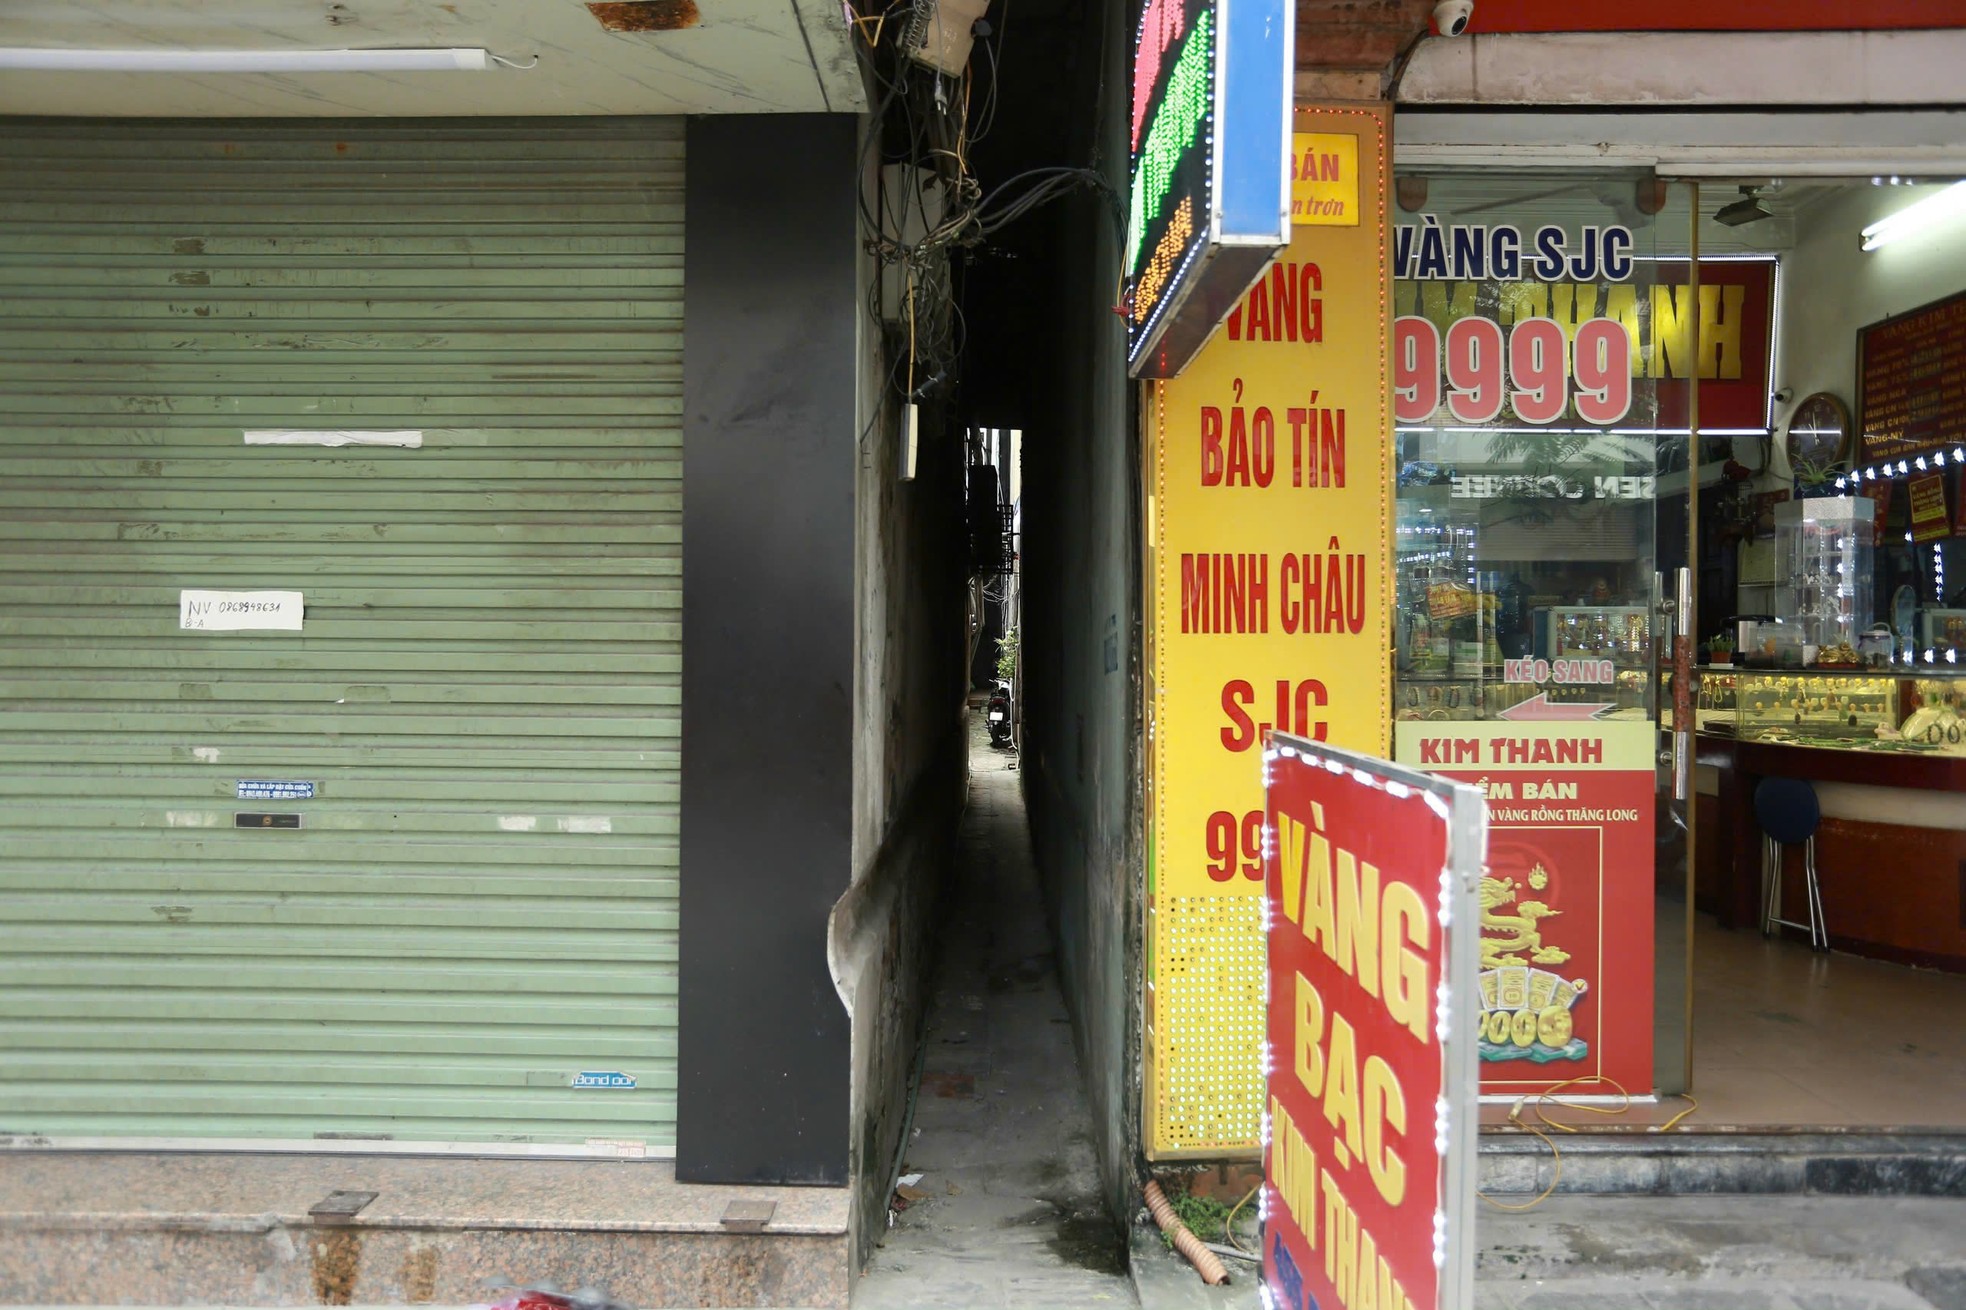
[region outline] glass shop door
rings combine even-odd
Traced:
[[[1684,534],[1684,399],[1669,388],[1683,312],[1685,262],[1660,259],[1670,196],[1651,177],[1617,173],[1441,171],[1401,175],[1394,241],[1395,559],[1395,756],[1486,788],[1491,810],[1490,869],[1483,882],[1478,1046],[1484,1095],[1510,1100],[1560,1087],[1567,1099],[1642,1097],[1685,1078],[1673,1046],[1683,1046],[1684,1009],[1658,1003],[1659,928],[1676,933],[1683,916],[1657,907],[1684,885],[1684,851],[1661,764],[1664,657],[1670,653],[1660,555],[1661,517],[1675,514],[1662,490],[1681,469],[1677,531]]]

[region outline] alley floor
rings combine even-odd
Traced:
[[[1121,1234],[1099,1197],[1090,1114],[1057,976],[1033,862],[1014,754],[990,747],[979,720],[972,723],[970,787],[957,864],[942,916],[923,1075],[903,1175],[922,1175],[910,1188],[922,1194],[899,1213],[853,1293],[855,1310],[932,1310],[939,1307],[1070,1307],[1136,1304],[1125,1266]]]
[[[1120,1235],[1099,1199],[1089,1113],[1040,901],[1014,755],[990,747],[979,723],[973,725],[969,802],[941,929],[924,1070],[903,1175],[921,1175],[853,1291],[854,1310],[1143,1306],[1147,1310],[1254,1310],[1259,1303],[1252,1269],[1237,1265],[1234,1286],[1208,1290],[1151,1234],[1133,1244],[1138,1267],[1130,1279]],[[1479,1208],[1476,1310],[1966,1310],[1966,1200],[1787,1196],[1621,1197],[1557,1196],[1526,1214]]]

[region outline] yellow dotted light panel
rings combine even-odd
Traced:
[[[1265,1084],[1261,1069],[1265,1016],[1264,944],[1261,919],[1263,900],[1254,896],[1160,896],[1155,896],[1151,1054],[1156,1095],[1150,1151],[1156,1155],[1203,1151],[1215,1153],[1257,1150]]]

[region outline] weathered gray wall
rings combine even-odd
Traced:
[[[1123,321],[1112,311],[1122,238],[1107,202],[1084,193],[1058,209],[1050,277],[1058,289],[1050,342],[1034,343],[1032,364],[1048,374],[1033,387],[1044,405],[1024,422],[1024,783],[1036,852],[1058,943],[1062,979],[1086,1076],[1107,1197],[1116,1215],[1125,1217],[1137,1202],[1139,978],[1142,877],[1139,794],[1139,487],[1131,385],[1125,377]],[[1066,157],[1076,164],[1094,158],[1116,194],[1126,194],[1125,5],[1088,6],[1081,42],[1079,132]]]
[[[861,313],[861,437],[856,457],[853,886],[834,909],[828,949],[837,989],[851,1016],[853,1238],[857,1269],[881,1235],[929,983],[927,947],[967,783],[963,712],[965,640],[961,510],[962,447],[937,409],[923,408],[917,478],[901,482],[901,407],[886,387],[889,358],[882,345],[880,323]],[[863,250],[859,264],[863,289],[875,274],[871,257]]]

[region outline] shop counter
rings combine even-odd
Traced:
[[[1880,671],[1708,669],[1695,699],[1699,723],[1696,763],[1711,769],[1717,786],[1704,810],[1710,831],[1702,835],[1702,904],[1713,910],[1725,928],[1756,930],[1761,890],[1761,834],[1752,809],[1755,786],[1766,776],[1799,778],[1815,784],[1824,815],[1817,837],[1817,860],[1827,929],[1833,947],[1881,958],[1966,973],[1966,723],[1960,716],[1966,677],[1953,670]],[[1790,850],[1784,918],[1805,918],[1799,851]]]

